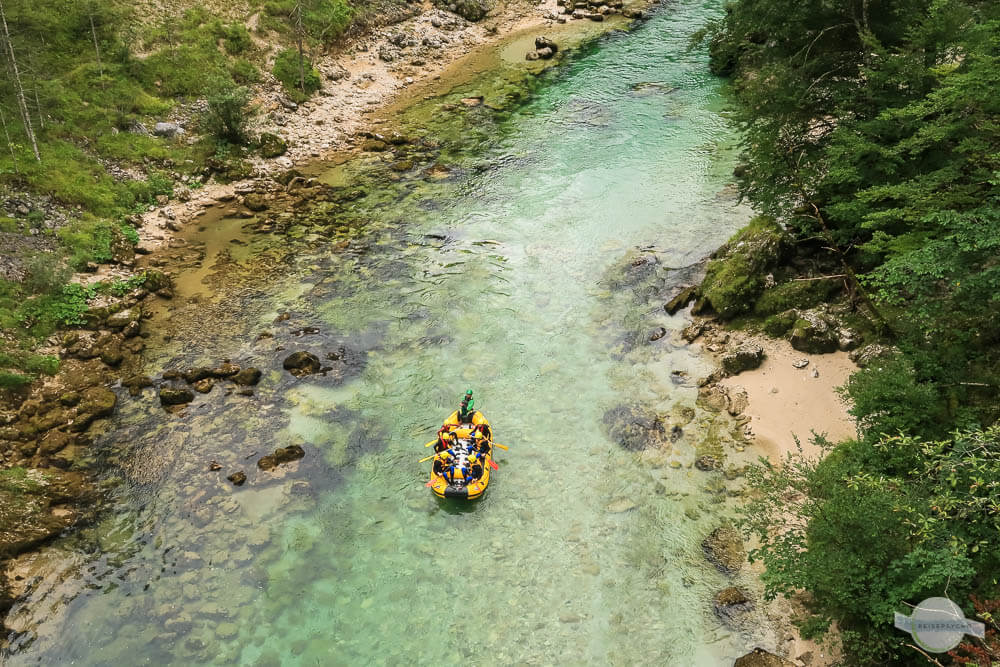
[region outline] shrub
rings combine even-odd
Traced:
[[[19,373],[0,370],[0,389],[17,389],[30,384],[34,379],[30,377]]]
[[[256,65],[249,61],[241,58],[232,62],[229,68],[230,74],[237,83],[244,85],[254,83],[258,83],[261,79],[261,75],[259,70]]]
[[[224,40],[224,49],[231,55],[238,55],[243,53],[250,49],[253,43],[249,32],[243,24],[231,24],[223,28]]]
[[[38,253],[29,257],[26,262],[27,274],[23,282],[24,287],[32,294],[41,294],[50,292],[62,286],[71,274],[70,268],[56,259],[49,253]]]
[[[217,81],[215,91],[207,98],[208,106],[204,117],[204,121],[207,131],[219,140],[239,145],[243,145],[249,142],[248,126],[254,112],[250,104],[250,92],[246,87],[236,86],[230,83],[222,81]]]
[[[304,70],[304,80],[305,90],[303,91],[300,85],[300,64],[298,51],[294,49],[284,49],[276,58],[272,72],[277,79],[281,81],[287,93],[294,99],[302,101],[320,88],[320,75],[312,66],[311,61],[307,57],[303,64]]]

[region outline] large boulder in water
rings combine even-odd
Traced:
[[[713,601],[713,609],[717,617],[730,629],[739,630],[746,624],[747,616],[754,608],[754,604],[746,592],[734,585],[718,592]]]
[[[195,395],[191,391],[185,388],[180,388],[164,387],[160,389],[159,396],[161,404],[167,406],[181,405],[193,401]]]
[[[231,378],[235,384],[243,386],[253,386],[257,384],[262,376],[262,372],[258,368],[252,367],[248,367],[241,370]]]
[[[303,351],[298,351],[288,356],[283,363],[283,368],[287,370],[294,376],[299,377],[319,372],[321,368],[321,364],[319,358],[315,355],[309,352]]]
[[[741,569],[746,559],[746,555],[742,538],[736,528],[726,523],[712,531],[702,543],[702,548],[707,560],[713,564],[724,574],[733,575]]]

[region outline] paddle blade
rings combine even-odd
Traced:
[[[429,447],[433,445],[437,442],[436,438],[435,440],[430,441],[423,446],[425,447]]]
[[[425,487],[429,487],[428,488],[433,486],[433,481],[428,481],[425,485]]]
[[[506,446],[499,443],[493,443],[495,446],[500,448],[506,451],[510,449]]]
[[[491,459],[490,458],[489,465],[490,465],[492,469],[497,470],[499,469],[499,467],[497,463],[496,463]]]

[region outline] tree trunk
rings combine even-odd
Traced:
[[[101,86],[103,90],[105,85],[104,80],[103,66],[95,28],[92,9],[88,13],[90,24],[97,62],[99,66],[99,73],[101,81]]]
[[[303,36],[302,13],[302,2],[300,0],[295,4],[296,20],[296,31],[299,55],[299,63],[300,85],[301,92],[305,95],[306,91],[304,79],[304,59]]]
[[[6,139],[11,155],[13,168],[15,173],[19,173],[16,160],[16,156],[5,119],[5,115],[3,113],[2,108],[0,108],[0,123],[2,123]]]
[[[24,92],[19,73],[5,15],[5,12],[2,0],[0,0],[0,21],[2,21],[3,33],[8,48],[12,70],[14,75],[14,79],[18,102],[27,136],[31,142],[34,155],[37,161],[41,163],[41,157],[39,152],[35,135],[31,125],[30,116],[25,99]]]

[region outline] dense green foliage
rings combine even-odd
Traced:
[[[850,660],[866,665],[914,660],[891,627],[891,612],[931,594],[945,594],[966,606],[968,593],[996,598],[999,565],[996,561],[1000,432],[993,424],[1000,418],[1000,353],[1000,131],[1000,3],[975,0],[891,0],[883,3],[770,0],[737,0],[708,32],[714,71],[734,76],[735,117],[744,133],[741,190],[757,208],[782,223],[794,239],[799,265],[836,266],[865,313],[899,351],[855,374],[843,389],[859,428],[859,441],[838,445],[821,464],[758,469],[755,484],[762,500],[747,511],[748,526],[761,537],[768,587],[774,593],[803,589],[810,593],[818,619],[812,630],[837,620]],[[785,306],[822,297],[823,286],[796,287],[790,284],[765,293],[754,309],[768,331],[782,335],[789,327]],[[779,499],[800,498],[789,519]]]
[[[205,129],[219,140],[241,145],[248,143],[250,139],[248,127],[254,111],[250,103],[250,92],[246,87],[238,86],[226,81],[221,81],[216,83],[216,89],[210,93],[207,99],[207,110],[205,116]]]
[[[780,467],[767,463],[752,469],[748,475],[754,498],[744,513],[743,527],[760,539],[761,546],[750,555],[767,567],[763,578],[769,595],[791,594],[802,588],[811,593],[814,617],[803,625],[804,635],[817,634],[837,620],[850,662],[858,664],[886,664],[911,661],[918,657],[903,646],[910,638],[893,630],[893,612],[909,613],[906,605],[946,592],[952,599],[964,603],[972,591],[996,591],[1000,574],[1000,553],[995,548],[1000,522],[1000,426],[991,429],[957,432],[943,441],[926,441],[906,436],[886,437],[875,443],[855,442],[839,445],[820,462],[790,457]]]
[[[276,57],[272,72],[277,79],[282,82],[287,93],[295,100],[301,102],[320,88],[321,82],[319,74],[308,58],[304,59],[301,70],[298,50],[292,49],[285,49]]]

